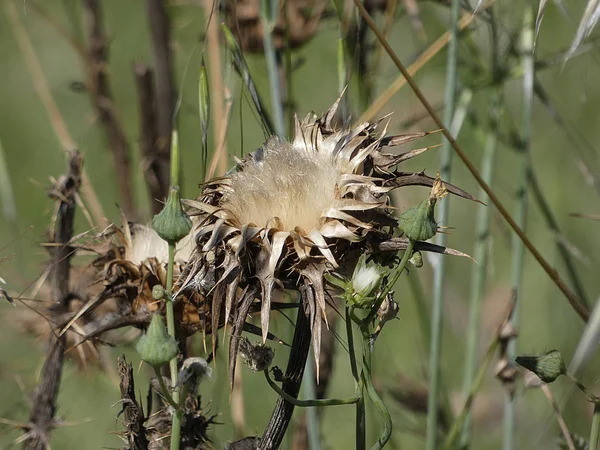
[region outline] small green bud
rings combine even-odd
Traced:
[[[520,356],[516,358],[516,363],[533,372],[545,383],[550,383],[556,380],[558,376],[566,374],[566,366],[561,354],[558,350],[551,350],[542,355],[536,356]]]
[[[159,214],[155,215],[152,221],[153,228],[162,239],[170,243],[175,243],[188,235],[192,227],[192,223],[190,218],[185,212],[182,207],[178,186],[171,186],[169,196],[165,205]]]
[[[158,284],[153,286],[152,291],[152,298],[155,300],[162,300],[165,296],[166,292],[165,288],[162,285]]]
[[[423,241],[430,239],[437,233],[437,223],[434,217],[434,208],[430,206],[429,200],[425,200],[417,207],[407,209],[399,216],[399,228],[409,239]]]
[[[136,349],[142,360],[155,367],[161,366],[177,356],[178,352],[178,344],[174,337],[168,334],[162,318],[159,314],[154,314],[151,322],[145,335],[140,338],[136,346]]]
[[[407,209],[399,216],[399,228],[409,239],[423,241],[431,238],[437,233],[437,223],[434,216],[434,211],[437,200],[444,197],[447,193],[446,189],[443,185],[439,177],[439,173],[433,185],[429,198],[421,203],[419,206]]]
[[[415,251],[412,256],[410,260],[411,264],[415,267],[420,269],[423,265],[423,258],[421,252],[417,251]]]

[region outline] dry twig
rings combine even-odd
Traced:
[[[170,154],[171,136],[173,126],[175,102],[175,94],[172,70],[172,56],[170,40],[170,26],[169,19],[162,0],[147,0],[147,11],[152,40],[155,64],[156,82],[157,120],[158,138],[157,143],[160,155],[165,154],[167,158]]]
[[[139,101],[140,127],[140,143],[143,160],[142,166],[150,198],[152,214],[157,214],[163,209],[162,199],[166,198],[168,192],[170,167],[169,153],[160,147],[157,129],[157,107],[153,71],[144,64],[136,64],[135,69],[136,84]]]
[[[88,75],[88,88],[101,123],[106,133],[113,159],[114,166],[120,193],[120,197],[125,215],[131,220],[136,218],[132,184],[131,179],[129,155],[129,146],[122,127],[116,115],[113,105],[107,77],[107,40],[103,28],[101,5],[100,0],[85,0],[84,5],[87,11],[89,42],[89,51],[87,63]]]
[[[64,245],[48,247],[52,257],[49,279],[52,289],[52,296],[56,304],[56,308],[64,311],[68,310],[70,298],[69,286],[70,276],[70,259],[73,253],[72,248],[68,244],[73,235],[73,227],[75,211],[75,196],[81,184],[83,158],[79,152],[75,151],[71,155],[67,175],[63,176],[49,194],[53,197],[59,199],[54,228],[51,238],[52,243]],[[43,366],[40,382],[32,394],[32,403],[33,407],[27,427],[24,449],[32,449],[41,450],[49,448],[49,443],[52,429],[56,426],[55,413],[64,356],[64,336],[57,340],[54,333],[50,338],[46,359]]]

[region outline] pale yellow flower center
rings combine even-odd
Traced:
[[[319,220],[324,212],[332,206],[336,199],[336,185],[340,175],[335,163],[330,156],[315,152],[307,153],[297,150],[287,142],[272,140],[265,145],[263,154],[259,158],[231,176],[233,192],[224,199],[222,206],[232,212],[242,224],[251,223],[261,227],[271,224],[274,217],[280,218],[282,230],[291,231],[297,226],[308,232],[319,226]]]

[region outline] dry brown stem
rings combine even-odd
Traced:
[[[129,220],[134,220],[136,216],[129,156],[129,145],[122,127],[114,109],[107,74],[108,63],[107,58],[107,40],[103,28],[103,21],[100,0],[85,0],[84,5],[87,15],[87,26],[89,42],[89,51],[87,63],[88,75],[88,88],[95,108],[107,137],[113,160],[120,196],[121,205],[126,216]]]
[[[166,198],[169,187],[169,171],[170,167],[169,153],[160,148],[157,127],[157,108],[154,84],[154,75],[152,70],[144,64],[136,64],[135,69],[136,84],[139,102],[140,130],[140,142],[142,157],[142,166],[149,195],[152,213],[157,214],[163,209],[162,199]]]
[[[173,126],[175,102],[175,94],[172,70],[172,55],[170,39],[170,24],[163,0],[147,0],[147,11],[152,39],[152,47],[154,55],[156,82],[157,121],[158,137],[157,143],[159,154],[170,156],[171,138]]]
[[[81,177],[83,160],[79,152],[73,151],[71,155],[67,174],[60,179],[55,187],[50,191],[50,195],[59,200],[51,242],[62,245],[48,247],[52,255],[49,278],[52,290],[52,295],[58,310],[68,310],[70,298],[69,286],[70,274],[70,259],[73,253],[72,248],[68,244],[72,237],[75,212],[75,196],[81,184]],[[50,340],[45,362],[42,369],[40,382],[32,394],[32,409],[23,448],[41,450],[49,448],[49,444],[52,430],[56,425],[55,414],[64,356],[64,337],[57,339],[53,333]]]
[[[118,359],[118,368],[120,380],[120,388],[122,403],[123,424],[126,428],[126,439],[130,450],[147,450],[149,445],[144,426],[145,416],[141,407],[136,399],[132,364],[127,363],[124,355]]]

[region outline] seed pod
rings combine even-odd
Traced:
[[[164,324],[162,316],[155,314],[145,335],[140,338],[136,346],[136,349],[142,360],[154,367],[159,367],[167,363],[172,359],[178,355],[178,346],[175,338],[169,335]]]
[[[152,221],[153,227],[157,234],[164,240],[172,244],[177,242],[189,234],[192,227],[192,223],[190,218],[185,212],[182,207],[178,186],[171,186],[169,196],[165,205],[159,214],[155,215]]]
[[[542,355],[536,356],[520,356],[516,358],[516,363],[533,372],[545,383],[550,383],[556,380],[558,376],[566,374],[566,366],[560,352],[557,350],[551,350]]]

